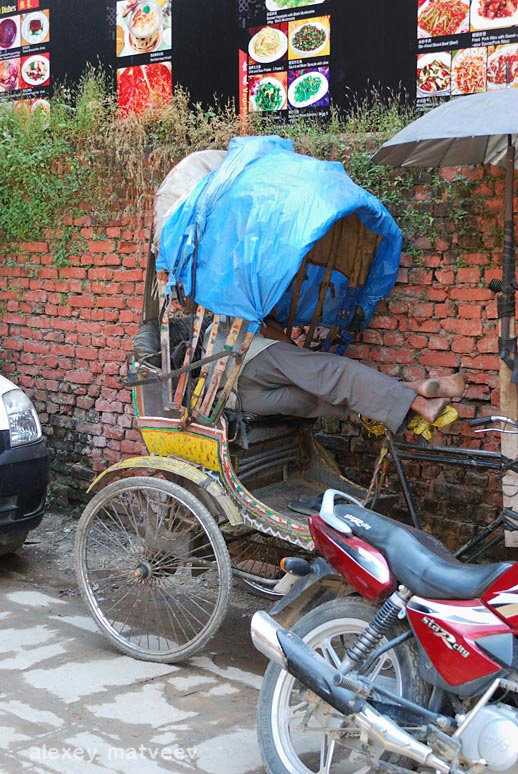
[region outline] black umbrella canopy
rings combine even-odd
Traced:
[[[428,167],[485,164],[507,167],[509,144],[518,150],[518,89],[508,88],[502,90],[477,94],[453,99],[433,109],[410,124],[383,145],[373,157],[375,163],[383,163],[395,166],[423,166]],[[516,159],[514,165],[517,169]]]

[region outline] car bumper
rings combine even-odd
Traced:
[[[8,435],[2,431],[0,439],[0,530],[4,532],[16,531],[20,529],[32,529],[39,524],[44,514],[46,495],[49,478],[49,454],[44,440],[14,448],[8,448]]]

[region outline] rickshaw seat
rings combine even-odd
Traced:
[[[313,424],[317,420],[314,418],[303,418],[295,416],[279,414],[273,415],[261,415],[250,412],[243,412],[242,417],[245,422],[250,425],[270,424],[274,424],[277,422],[283,423],[290,422],[294,422],[308,424]]]
[[[263,441],[269,438],[275,439],[281,430],[288,427],[297,428],[303,425],[312,425],[317,420],[285,415],[261,415],[250,412],[238,412],[230,410],[224,410],[228,428],[228,437],[235,446],[245,449],[249,448],[249,443],[253,443],[257,440]]]

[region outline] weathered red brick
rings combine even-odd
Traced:
[[[435,271],[435,279],[440,283],[444,285],[450,286],[453,284],[455,276],[453,270],[445,270]]]
[[[442,326],[445,331],[466,336],[480,336],[482,333],[482,326],[480,321],[472,320],[456,319],[448,318],[443,321]]]
[[[419,362],[423,365],[437,367],[441,366],[446,367],[458,367],[460,364],[460,357],[456,353],[436,351],[434,352],[423,352],[419,357]]]
[[[469,337],[453,336],[451,343],[451,351],[464,354],[470,354],[474,351],[476,343],[474,338]]]
[[[43,253],[48,253],[49,249],[47,242],[41,242],[36,241],[32,242],[26,242],[23,244],[23,248],[26,252]]]
[[[113,253],[115,244],[112,240],[96,241],[92,240],[87,242],[87,248],[90,252],[95,253]]]

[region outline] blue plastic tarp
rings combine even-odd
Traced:
[[[364,286],[350,289],[344,276],[335,271],[324,307],[322,323],[326,328],[337,324],[342,331],[346,329],[358,304],[364,313],[363,325],[367,325],[378,301],[389,293],[396,281],[401,249],[401,233],[392,217],[378,199],[355,184],[339,162],[327,162],[293,152],[292,141],[272,137],[240,137],[231,141],[223,164],[204,178],[164,225],[156,269],[168,271],[170,287],[181,282],[186,296],[191,296],[195,234],[198,246],[194,300],[214,313],[244,318],[250,322],[249,330],[256,332],[261,322],[275,306],[278,321],[285,324],[291,303],[292,283],[304,256],[338,219],[355,212],[366,227],[382,237]],[[324,268],[309,266],[309,277],[302,289],[295,324],[309,323],[316,303]]]

